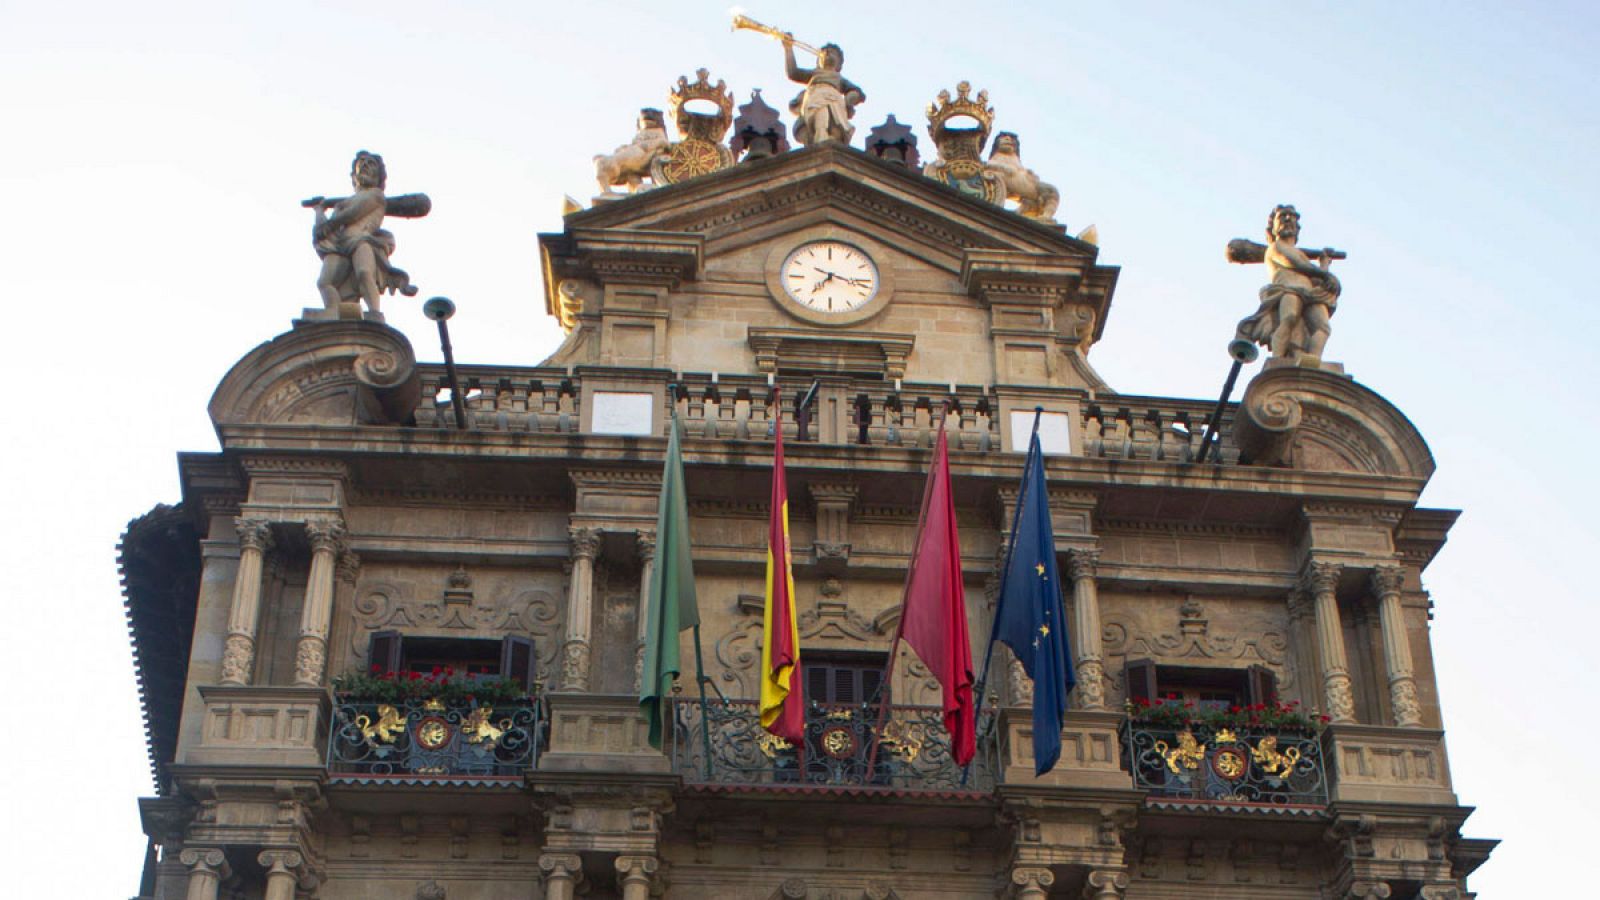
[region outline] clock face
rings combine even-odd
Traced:
[[[788,255],[780,268],[780,280],[788,297],[809,309],[822,313],[846,313],[861,309],[876,296],[880,285],[878,269],[871,258],[859,248],[839,241],[823,240],[802,245]]]

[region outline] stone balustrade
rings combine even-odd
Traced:
[[[1458,801],[1452,787],[1442,731],[1429,729],[1335,723],[1323,735],[1325,752],[1334,785],[1334,799],[1358,802],[1455,805]]]
[[[989,386],[898,382],[838,376],[820,378],[818,396],[802,418],[795,410],[810,381],[791,377],[778,383],[786,441],[867,446],[929,448],[946,402],[952,415],[946,425],[953,449],[986,452],[1002,447],[1001,403]],[[1209,402],[1131,396],[1100,399],[1080,406],[1073,426],[1074,456],[1180,463],[1198,458],[1205,425],[1214,408]],[[583,376],[564,368],[461,366],[458,371],[470,427],[479,431],[572,434],[583,430]],[[686,440],[771,440],[771,387],[765,376],[682,373],[674,377],[662,371],[660,387],[676,386],[678,412]],[[421,398],[415,417],[417,427],[453,428],[444,366],[420,364]],[[1240,456],[1230,437],[1235,407],[1230,406],[1223,413],[1221,463],[1235,464]],[[667,409],[663,408],[651,429],[664,434]],[[641,392],[651,386],[636,378]]]

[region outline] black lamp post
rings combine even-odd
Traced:
[[[455,312],[455,304],[446,297],[433,297],[424,303],[423,312],[426,317],[436,322],[446,367],[456,425],[459,430],[465,430],[467,426],[464,405],[448,330],[447,321]]]

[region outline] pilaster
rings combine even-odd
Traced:
[[[305,527],[312,551],[295,659],[295,685],[312,687],[321,686],[326,672],[326,654],[331,623],[339,557],[345,546],[345,529],[341,520],[307,520]]]

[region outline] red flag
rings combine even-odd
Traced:
[[[950,486],[946,438],[942,421],[925,492],[919,537],[912,558],[902,610],[901,633],[943,688],[944,723],[951,740],[953,757],[958,765],[965,765],[975,754],[975,727],[972,658],[968,634],[957,524]]]
[[[776,425],[767,557],[760,694],[760,723],[771,733],[799,747],[804,740],[804,707],[800,671],[800,653],[794,597],[781,417],[781,410]]]

